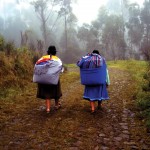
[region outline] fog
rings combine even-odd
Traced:
[[[149,1],[139,0],[107,0],[102,2],[99,0],[93,0],[92,1],[83,0],[19,0],[0,0],[0,34],[8,41],[14,42],[14,44],[18,47],[26,46],[35,51],[41,51],[45,52],[50,44],[54,44],[65,59],[63,52],[74,56],[73,57],[75,61],[80,55],[86,54],[94,49],[102,50],[100,51],[109,59],[122,59],[132,57],[136,57],[138,54],[140,60],[143,57],[140,52],[141,46],[141,42],[143,41],[142,36],[144,36],[144,31],[141,30],[140,34],[139,41],[135,40],[132,35],[137,33],[131,33],[133,25],[132,19],[136,17],[139,24],[140,25],[142,21],[139,19],[141,14],[140,13],[144,8],[143,2],[149,3]],[[118,31],[113,33],[114,29],[111,27],[115,24]],[[135,30],[138,31],[136,24],[134,24]],[[109,38],[113,38],[114,38],[115,36],[116,42]],[[111,35],[116,33],[121,32],[118,34],[113,36]],[[120,38],[124,40],[119,41]],[[110,33],[109,37],[107,35]],[[114,44],[112,43],[117,42]]]

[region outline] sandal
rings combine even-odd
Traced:
[[[102,108],[102,104],[103,103],[99,104],[98,103],[97,110],[101,110]]]
[[[91,114],[95,114],[96,111],[95,110],[91,110]]]
[[[101,110],[103,108],[101,106],[97,106],[97,110]]]
[[[57,111],[60,107],[61,109],[61,104],[59,102],[58,106],[55,106],[55,108]]]

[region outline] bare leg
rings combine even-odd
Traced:
[[[92,114],[94,111],[95,113],[95,106],[94,101],[90,101],[91,109]]]
[[[50,99],[46,99],[46,110],[48,114],[50,112],[51,102],[50,104]]]

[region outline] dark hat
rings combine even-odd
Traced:
[[[57,51],[56,50],[55,46],[52,46],[52,45],[48,47],[48,49],[47,53],[50,54],[55,55]]]
[[[93,50],[92,54],[93,53],[99,54],[99,51],[97,50]]]

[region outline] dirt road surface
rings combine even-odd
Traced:
[[[82,98],[83,94],[84,86],[80,84],[79,78],[71,79],[71,73],[79,73],[78,68],[69,68],[69,73],[65,73],[61,83],[63,95],[61,99],[62,108],[58,110],[54,110],[54,101],[52,101],[52,108],[50,113],[46,115],[45,108],[45,101],[36,99],[36,86],[32,84],[27,91],[14,96],[12,100],[4,100],[0,101],[0,111],[1,115],[0,120],[0,150],[150,150],[150,135],[146,131],[141,121],[137,119],[131,104],[134,102],[134,93],[135,87],[134,82],[128,72],[114,68],[109,68],[109,71],[111,84],[108,89],[109,91],[110,100],[104,101],[102,110],[97,110],[93,116],[90,112],[90,103]]]

